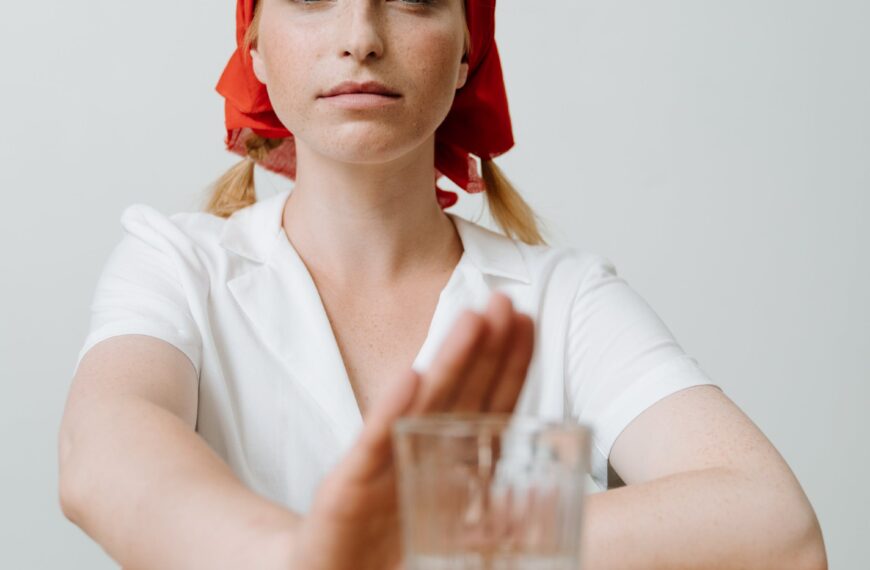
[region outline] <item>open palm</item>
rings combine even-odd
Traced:
[[[391,429],[393,422],[401,416],[443,412],[509,412],[513,410],[524,382],[533,350],[534,324],[529,316],[515,311],[509,298],[501,293],[494,293],[485,312],[481,314],[468,310],[461,314],[428,371],[421,375],[411,369],[387,390],[384,397],[375,405],[356,443],[347,455],[324,480],[296,537],[295,567],[311,570],[382,570],[399,568],[401,564],[401,541],[396,483],[397,477],[392,455]]]

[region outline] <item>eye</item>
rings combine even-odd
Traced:
[[[401,0],[402,2],[410,4],[434,4],[437,0]],[[320,0],[291,0],[292,2],[305,4],[318,2]],[[396,1],[394,0],[386,0],[389,1]]]
[[[400,0],[404,3],[414,5],[430,5],[435,4],[437,0]],[[291,2],[299,4],[313,4],[318,2],[321,0],[290,0]],[[386,0],[389,1],[396,1],[394,0]]]

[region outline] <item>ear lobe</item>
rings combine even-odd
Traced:
[[[463,62],[460,66],[459,74],[457,80],[456,88],[457,90],[463,87],[466,83],[469,71],[469,67],[468,63]]]
[[[263,60],[256,48],[252,48],[249,53],[252,60],[252,66],[255,75],[260,82],[265,85],[268,83],[268,79]]]

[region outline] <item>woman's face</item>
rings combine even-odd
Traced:
[[[468,65],[463,62],[465,26],[462,0],[259,0],[263,3],[256,45],[251,51],[255,74],[266,86],[274,110],[285,127],[297,137],[297,142],[338,160],[359,163],[384,162],[398,157],[418,147],[429,139],[448,114],[457,88],[464,86]],[[398,96],[354,95],[324,97],[325,93],[345,81],[359,82],[376,81]]]

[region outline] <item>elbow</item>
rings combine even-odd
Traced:
[[[60,476],[58,483],[58,497],[61,510],[65,518],[77,525],[79,520],[78,501],[75,499],[76,495],[68,477]]]
[[[61,479],[59,482],[58,497],[59,495],[59,504],[62,512],[65,518],[74,524],[78,524],[78,517],[74,501],[73,501],[71,489],[65,480]]]
[[[745,528],[751,533],[747,537],[755,554],[747,564],[748,567],[763,569],[776,568],[788,568],[792,570],[828,570],[826,550],[820,524],[812,506],[802,488],[790,472],[786,472],[784,476],[758,478],[756,474],[740,478],[743,484],[753,488],[747,496],[752,497],[748,519],[753,522]]]
[[[820,526],[816,517],[810,507],[806,523],[798,533],[792,549],[796,562],[792,567],[799,570],[828,570],[826,550]]]
[[[81,488],[77,482],[78,478],[75,473],[73,462],[73,447],[70,429],[66,426],[62,426],[58,436],[58,498],[60,507],[64,516],[73,523],[78,525],[80,520],[80,504]]]
[[[797,570],[827,570],[828,566],[826,550],[820,525],[813,508],[802,492],[797,500],[791,503],[791,508],[784,509],[779,519],[779,523],[785,532],[782,536],[783,540],[780,560],[788,560],[792,562],[787,567]],[[782,525],[786,521],[791,521],[791,525]]]

